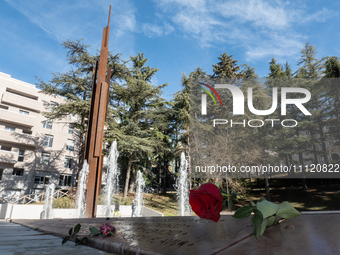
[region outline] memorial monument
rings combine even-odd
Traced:
[[[111,6],[110,6],[108,21],[108,25],[104,28],[101,48],[99,64],[96,62],[93,79],[92,91],[91,106],[88,121],[88,127],[85,146],[84,159],[89,163],[89,170],[88,179],[86,187],[86,203],[85,214],[87,218],[96,217],[96,211],[98,196],[101,189],[101,182],[103,158],[102,152],[103,136],[104,126],[107,115],[108,100],[111,75],[111,69],[107,68],[108,48],[110,24]]]

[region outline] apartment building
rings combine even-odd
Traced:
[[[72,185],[74,185],[78,168],[78,154],[79,140],[77,132],[70,123],[74,121],[74,116],[69,116],[61,121],[53,121],[47,120],[43,117],[42,112],[47,111],[49,106],[63,103],[63,97],[51,96],[42,93],[33,85],[14,79],[10,75],[0,72],[0,198],[8,198],[28,194],[38,193],[44,190],[46,185],[50,183],[55,183],[57,189],[65,189]]]

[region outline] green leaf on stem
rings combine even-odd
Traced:
[[[83,244],[81,240],[77,238],[75,238],[75,244],[76,246],[79,245]]]
[[[264,199],[260,202],[257,202],[257,209],[260,210],[263,216],[263,218],[266,218],[273,215],[278,211],[279,207],[279,205],[268,201]]]
[[[67,237],[64,237],[62,241],[62,245],[66,243],[68,240],[69,242],[70,236],[65,236]]]
[[[251,219],[253,224],[253,233],[257,240],[259,241],[259,239],[261,232],[262,224],[263,220],[263,216],[261,212],[259,210],[255,209],[254,214]]]
[[[226,200],[224,200],[222,204],[222,211],[225,209],[226,205]]]
[[[236,211],[233,216],[233,217],[239,219],[245,218],[250,216],[253,210],[250,206],[245,206],[243,207],[242,207],[236,210]]]
[[[276,224],[276,217],[275,216],[271,216],[267,218],[267,222],[266,226],[268,227]]]
[[[237,194],[234,190],[231,194],[232,198],[236,200],[237,200],[238,196],[239,196],[238,193]]]
[[[84,244],[84,246],[87,242],[87,237],[83,237],[81,240],[82,244]]]
[[[267,224],[267,219],[263,219],[261,226],[260,236],[263,235],[264,232],[266,228]]]
[[[251,202],[251,206],[255,207],[256,209],[256,204],[253,202]]]
[[[69,235],[72,235],[73,229],[72,227],[69,231]]]
[[[91,234],[95,235],[99,235],[99,230],[98,229],[94,227],[90,227],[89,229],[91,233]]]
[[[82,226],[78,223],[75,227],[74,229],[74,233],[76,233],[76,235],[79,231],[81,227]]]
[[[293,218],[301,215],[301,213],[294,208],[289,202],[285,201],[279,205],[279,208],[276,214],[278,216],[282,218]]]
[[[229,198],[229,195],[225,193],[222,193],[222,196],[224,200]]]

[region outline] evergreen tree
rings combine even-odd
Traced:
[[[108,127],[106,135],[107,140],[118,139],[118,149],[127,159],[127,165],[124,190],[123,201],[125,201],[127,195],[129,184],[133,186],[133,177],[130,184],[130,177],[135,175],[136,168],[141,161],[141,157],[146,154],[154,153],[156,148],[160,146],[159,141],[159,137],[164,138],[164,134],[159,129],[157,122],[157,118],[161,117],[163,113],[159,111],[159,107],[165,102],[160,96],[161,90],[166,84],[155,86],[150,83],[152,78],[158,70],[157,68],[152,68],[146,65],[148,59],[144,57],[144,53],[138,53],[136,57],[131,57],[132,66],[129,71],[130,75],[125,76],[125,84],[113,83],[113,89],[114,93],[113,98],[114,104],[113,115],[120,120],[117,124],[113,117],[108,123]]]
[[[340,63],[339,58],[334,56],[326,59],[325,65],[325,72],[324,79],[321,81],[324,86],[326,92],[325,96],[328,100],[327,101],[327,109],[329,109],[329,115],[326,122],[326,126],[328,129],[328,137],[329,143],[335,146],[340,146],[340,86],[339,77],[340,79]]]
[[[317,52],[316,48],[312,45],[307,42],[304,47],[301,51],[301,57],[298,63],[299,68],[296,73],[296,77],[299,78],[320,78],[322,74],[323,70],[323,63],[324,59],[323,58],[319,60],[316,56]]]
[[[67,51],[67,55],[68,63],[75,68],[65,73],[54,73],[51,81],[47,83],[39,79],[39,84],[36,86],[41,89],[41,92],[53,96],[57,95],[65,98],[65,102],[61,104],[52,106],[48,112],[43,112],[43,114],[47,119],[54,120],[65,120],[79,131],[74,134],[79,134],[78,138],[80,142],[79,161],[80,167],[82,164],[85,137],[87,130],[86,130],[89,113],[94,69],[96,60],[99,60],[99,55],[93,56],[89,54],[88,50],[89,46],[84,44],[81,39],[75,42],[68,40],[62,44]],[[119,59],[119,54],[115,55],[109,53],[108,58],[108,66],[112,68],[112,80],[120,79],[126,75],[126,70],[125,63]],[[76,118],[67,118],[71,115],[76,116]]]
[[[237,64],[238,61],[233,59],[233,55],[229,55],[228,55],[226,51],[217,58],[221,61],[214,65],[213,66],[213,73],[212,77],[215,78],[241,78],[245,76],[245,74],[241,71],[241,67]]]

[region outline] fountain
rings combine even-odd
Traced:
[[[85,217],[85,213],[86,203],[85,196],[86,188],[87,178],[89,171],[89,166],[87,162],[87,160],[84,160],[83,166],[81,171],[80,171],[78,180],[79,180],[77,191],[77,203],[76,201],[77,207],[77,213],[76,218],[83,218]]]
[[[191,212],[189,206],[189,186],[187,170],[187,163],[184,152],[183,151],[181,155],[180,170],[180,175],[177,179],[176,181],[175,188],[177,191],[177,198],[179,202],[180,206],[180,215],[183,216],[187,215],[191,215]]]
[[[53,200],[55,188],[55,184],[53,183],[46,186],[45,197],[44,205],[43,209],[44,213],[44,219],[51,219],[52,217],[52,212]]]
[[[136,213],[137,217],[142,216],[141,213],[142,206],[144,205],[143,196],[145,184],[145,180],[144,180],[142,172],[139,169],[137,173],[136,186],[136,192],[135,196],[136,206]]]
[[[118,150],[117,149],[117,144],[116,139],[112,144],[110,150],[108,161],[107,175],[106,182],[106,195],[105,199],[106,205],[106,217],[109,217],[111,206],[111,196],[114,194],[118,194],[119,192],[119,180],[120,170],[119,170],[117,165],[117,161],[119,154]]]

